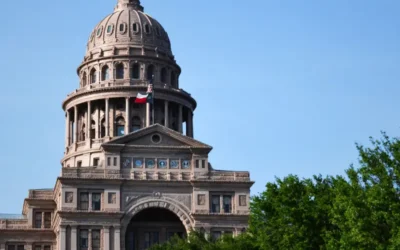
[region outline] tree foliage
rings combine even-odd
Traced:
[[[249,232],[234,238],[224,238],[214,242],[206,240],[201,234],[195,233],[190,235],[187,240],[176,238],[165,244],[157,246],[151,249],[182,250],[194,250],[253,249],[266,250],[291,249],[296,250],[300,249],[309,250],[321,249],[325,250],[342,249],[363,249],[367,250],[400,249],[400,145],[400,141],[396,138],[391,138],[382,132],[382,138],[378,140],[371,138],[371,147],[356,144],[359,154],[359,162],[358,167],[352,166],[345,171],[345,176],[331,176],[323,177],[319,175],[304,179],[291,175],[281,179],[277,178],[274,183],[267,183],[266,190],[252,199]]]

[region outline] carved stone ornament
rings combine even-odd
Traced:
[[[198,197],[198,205],[205,205],[206,201],[206,199],[205,194],[199,194]]]
[[[65,203],[73,203],[73,192],[66,192],[65,195]]]
[[[247,196],[245,195],[240,195],[239,198],[239,205],[242,206],[247,206]]]

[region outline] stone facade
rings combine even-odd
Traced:
[[[63,103],[66,124],[65,145],[65,154],[62,160],[62,170],[53,189],[31,190],[24,202],[21,218],[0,218],[0,250],[40,249],[45,250],[57,249],[62,250],[89,249],[94,250],[145,249],[153,243],[164,241],[173,234],[184,235],[193,230],[198,230],[214,237],[227,233],[237,235],[246,230],[248,224],[250,189],[253,183],[248,172],[222,171],[213,169],[207,157],[213,148],[194,139],[193,114],[197,104],[190,94],[179,88],[179,77],[181,70],[174,58],[167,33],[157,21],[143,12],[143,8],[138,0],[119,0],[114,12],[98,24],[90,36],[85,57],[78,69],[80,80],[79,88],[66,97]],[[154,90],[154,104],[134,104],[137,93],[145,93],[150,82]]]

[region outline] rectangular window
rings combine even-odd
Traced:
[[[201,166],[204,170],[205,166],[205,160],[201,160]]]
[[[8,245],[7,249],[10,250],[15,250],[15,245]]]
[[[40,212],[36,212],[35,215],[35,228],[41,228],[42,226],[42,213]]]
[[[93,161],[93,166],[97,167],[99,164],[99,158],[94,158]]]
[[[89,208],[89,195],[86,191],[85,193],[80,193],[80,210],[88,210]]]
[[[77,167],[82,167],[82,161],[78,161],[77,163]]]
[[[117,157],[114,157],[113,160],[113,166],[117,166]]]
[[[100,230],[92,230],[92,250],[100,250]]]
[[[79,238],[79,242],[80,250],[87,250],[88,248],[88,230],[80,230]]]
[[[196,167],[197,168],[199,168],[199,160],[197,160],[195,161]]]
[[[212,205],[211,209],[212,211],[210,212],[215,213],[220,213],[220,196],[218,195],[213,195],[212,198]]]
[[[46,212],[44,215],[44,227],[47,228],[51,228],[51,214],[50,212]]]
[[[232,197],[228,195],[224,195],[223,198],[223,205],[224,213],[231,213],[232,211]]]
[[[107,157],[107,166],[111,166],[111,157]]]
[[[92,196],[92,210],[96,211],[100,211],[101,209],[101,194],[99,193],[93,193]]]
[[[17,250],[24,250],[24,245],[18,245],[17,248]]]
[[[47,245],[45,247],[44,245],[44,250],[51,250],[51,246]]]

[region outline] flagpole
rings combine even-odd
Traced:
[[[153,85],[154,79],[154,75],[152,75],[152,81],[151,79],[152,89],[151,87],[152,93],[152,119],[153,123],[152,123],[154,126],[155,122],[155,117],[154,113],[155,105],[154,90],[154,83]]]

